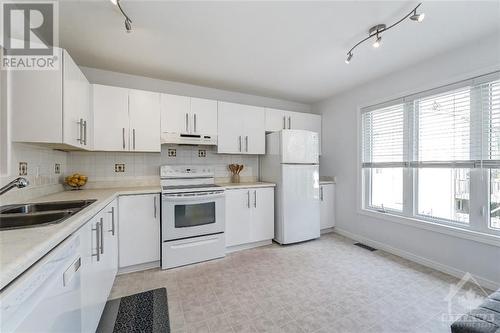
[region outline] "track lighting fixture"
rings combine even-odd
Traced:
[[[425,13],[417,13],[417,9],[423,4],[419,3],[416,7],[400,20],[389,26],[387,26],[384,24],[379,24],[374,26],[370,28],[368,32],[368,36],[357,43],[348,51],[346,60],[345,61],[346,64],[349,64],[353,56],[353,50],[361,44],[370,39],[375,37],[373,44],[372,44],[374,48],[379,48],[381,44],[382,37],[382,33],[384,33],[388,30],[394,27],[402,22],[409,17],[413,21],[418,22],[422,22],[425,17]]]
[[[121,0],[110,0],[112,4],[113,4],[117,6],[124,17],[125,19],[124,23],[127,34],[128,33],[132,32],[132,21],[129,17],[124,11],[121,6],[120,1]]]
[[[345,61],[346,64],[349,64],[351,59],[352,59],[353,55],[350,51],[350,54],[349,52]]]

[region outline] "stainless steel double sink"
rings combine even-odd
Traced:
[[[63,201],[23,204],[0,206],[0,230],[6,230],[39,226],[58,223],[63,221],[96,201],[97,200],[77,200],[75,201]]]

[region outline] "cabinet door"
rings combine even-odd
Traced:
[[[265,115],[265,129],[267,132],[271,132],[278,131],[284,129],[286,129],[288,124],[287,113],[286,111],[277,109],[266,108]]]
[[[27,142],[52,143],[62,143],[63,135],[62,98],[62,62],[60,62],[60,66],[58,70],[14,70],[8,72],[10,86],[9,93],[10,115],[12,116],[11,127],[12,125],[11,135],[12,141]],[[62,49],[57,49],[59,52],[58,57],[63,60]]]
[[[250,106],[246,106],[244,112],[244,119],[243,117],[245,133],[244,138],[244,147],[241,149],[247,154],[265,154],[265,112],[263,108]]]
[[[334,212],[335,198],[334,184],[326,184],[320,186],[320,215],[321,229],[330,228],[335,225],[335,216]]]
[[[244,135],[243,131],[244,113],[245,108],[239,104],[224,102],[219,102],[218,105],[218,141],[218,146],[217,144],[218,153],[234,153],[238,154],[244,152]]]
[[[248,243],[251,242],[251,194],[249,189],[226,190],[226,213],[225,222],[226,226],[225,231],[226,247]]]
[[[103,283],[103,278],[105,281],[105,263],[103,255],[100,252],[99,242],[101,241],[100,232],[100,221],[102,216],[99,214],[84,225],[81,230],[82,268],[81,278],[82,324],[82,332],[95,332],[97,328],[109,291],[107,287],[107,283]]]
[[[213,100],[204,99],[196,98],[191,98],[190,118],[189,122],[191,133],[195,134],[206,135],[217,135],[217,101]]]
[[[189,133],[189,122],[190,104],[191,102],[190,97],[165,94],[161,94],[161,132],[178,133]]]
[[[105,151],[128,151],[129,147],[129,138],[128,89],[117,87],[93,84],[91,88],[92,102],[93,124],[94,140],[93,144],[94,150]]]
[[[107,283],[108,289],[108,294],[111,289],[118,270],[118,238],[117,201],[116,199],[106,206],[102,212],[104,226],[103,229],[104,258],[106,269],[106,275],[103,283]]]
[[[129,90],[129,97],[130,137],[130,151],[153,152],[161,152],[160,133],[160,94],[152,92],[137,90]]]
[[[90,86],[88,81],[77,65],[66,51],[64,51],[63,62],[63,127],[63,142],[70,145],[86,149],[90,149],[90,132],[91,122],[89,108],[89,94]]]
[[[150,194],[146,195],[119,196],[119,268],[152,262],[160,260],[160,213],[159,194]]]
[[[274,239],[274,188],[259,188],[251,190],[252,197],[251,200],[251,204],[253,205],[251,221],[251,242],[255,242]]]

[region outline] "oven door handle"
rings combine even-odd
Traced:
[[[210,199],[214,199],[224,197],[224,192],[216,192],[218,193],[203,194],[199,194],[199,195],[195,194],[183,195],[177,195],[163,194],[162,196],[165,200],[172,201],[184,201],[192,199],[197,199],[195,200],[204,199],[202,200]]]

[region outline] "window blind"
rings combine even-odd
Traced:
[[[363,155],[363,165],[366,167],[372,166],[389,167],[400,166],[405,162],[404,153],[404,127],[405,120],[403,103],[394,105],[378,109],[363,113],[362,117],[363,127],[363,141],[362,145]]]
[[[483,84],[478,87],[482,112],[482,119],[483,137],[486,137],[485,141],[487,142],[485,151],[481,155],[484,165],[492,167],[500,167],[500,80],[489,83]]]

